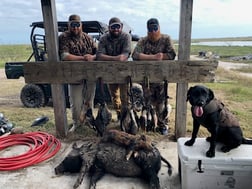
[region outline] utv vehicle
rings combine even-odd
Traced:
[[[30,39],[33,52],[32,53],[26,62],[7,62],[5,65],[5,71],[7,79],[17,79],[22,76],[24,76],[23,68],[23,64],[28,63],[34,57],[35,61],[45,61],[47,58],[47,51],[46,47],[44,30],[44,26],[43,22],[35,22],[31,24],[32,29],[31,30]],[[33,108],[45,106],[52,102],[52,97],[51,88],[50,84],[38,84],[28,83],[22,88],[20,96],[21,101],[25,107]],[[97,21],[83,21],[82,23],[83,27],[83,31],[87,33],[92,36],[94,40],[98,42],[101,35],[105,33],[108,29],[107,25],[101,22]],[[97,82],[96,92],[95,96],[94,105],[105,100],[109,104],[111,101],[110,93],[106,84],[101,85]],[[68,22],[64,21],[60,21],[58,24],[58,29],[59,33],[68,30]],[[69,102],[68,85],[64,83],[66,105],[68,108],[70,104]],[[130,29],[126,28],[131,35],[133,41],[136,41],[140,38],[136,35],[132,35]],[[100,88],[103,87],[103,90]]]

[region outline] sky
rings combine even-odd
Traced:
[[[146,36],[146,23],[148,19],[154,17],[160,21],[161,32],[170,35],[172,39],[178,39],[179,35],[180,0],[93,0],[55,0],[57,16],[57,21],[63,21],[67,20],[69,15],[74,13],[80,15],[83,20],[96,20],[107,23],[111,17],[118,17],[132,27],[133,33],[142,36]],[[239,37],[252,36],[252,22],[251,18],[252,14],[251,7],[246,0],[193,0],[192,32],[192,38],[207,38],[230,37]],[[29,44],[30,30],[31,30],[30,23],[43,20],[41,5],[41,0],[0,0],[0,44]]]

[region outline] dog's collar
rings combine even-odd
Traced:
[[[218,111],[223,109],[224,105],[222,102],[216,99],[211,100],[208,104],[207,104],[203,107],[204,113],[207,114],[214,113],[212,112]]]

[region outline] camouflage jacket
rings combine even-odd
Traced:
[[[124,55],[129,56],[131,52],[131,36],[128,34],[124,32],[122,32],[120,36],[117,38],[112,38],[109,32],[107,33],[106,33],[100,38],[98,46],[97,57],[99,57],[99,54],[105,54],[111,56],[116,56],[122,54],[126,54]]]
[[[83,32],[82,33],[80,36],[74,36],[68,31],[66,31],[59,36],[59,51],[61,58],[64,53],[70,53],[70,54],[82,56],[86,54],[95,54],[96,52],[96,45],[92,37],[87,34]]]
[[[214,112],[218,111],[220,113],[219,122],[219,126],[224,127],[239,127],[239,122],[238,120],[228,109],[220,100],[214,99],[213,98],[208,104],[203,107],[204,113],[202,117],[197,117],[193,114],[192,115],[198,120],[202,123],[205,123],[205,121],[204,121],[208,115],[213,113]],[[193,106],[191,109],[192,113],[193,113]],[[210,124],[212,124],[211,122]]]
[[[170,60],[172,60],[175,58],[176,54],[175,50],[174,49],[173,44],[169,35],[161,34],[161,38],[157,41],[153,42],[149,40],[147,36],[140,39],[137,44],[133,52],[132,56],[133,60],[138,60],[139,58],[139,53],[150,54],[156,54],[162,52],[162,53],[166,53]]]

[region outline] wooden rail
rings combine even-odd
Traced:
[[[166,80],[170,83],[213,82],[215,74],[214,73],[217,67],[218,62],[214,60],[206,61],[140,61],[118,62],[99,61],[87,62],[82,62],[64,61],[55,63],[45,62],[24,63],[24,68],[25,82],[30,83],[50,83],[54,84],[73,83],[78,83],[84,79],[95,81],[100,77],[107,83],[126,83],[126,77],[131,76],[133,82],[143,82],[144,77],[148,77],[151,83],[157,83]]]

